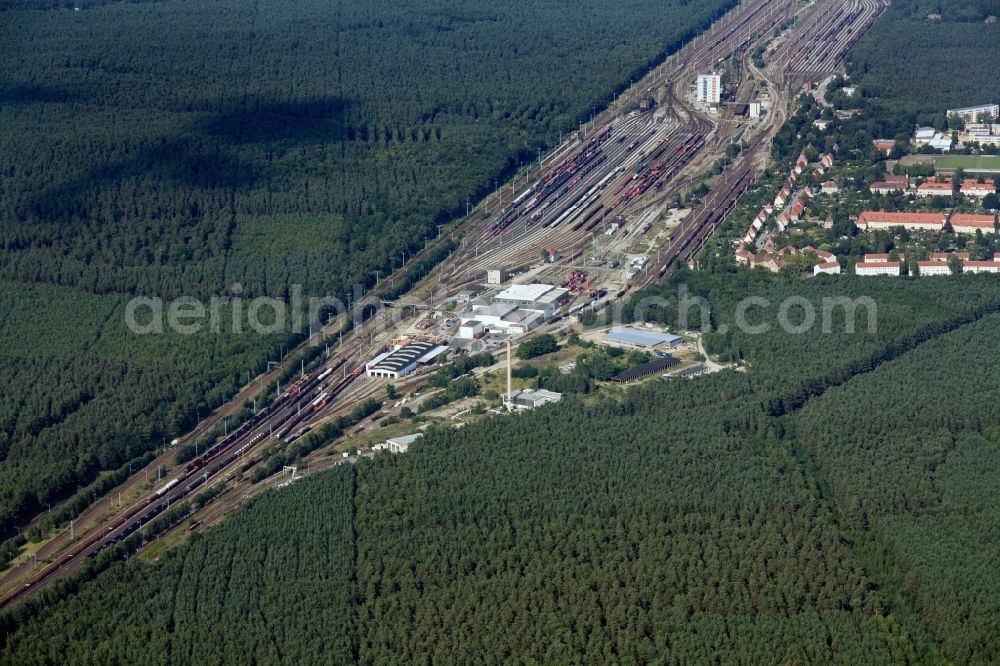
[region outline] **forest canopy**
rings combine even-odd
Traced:
[[[1000,79],[995,75],[996,64],[1000,58],[1000,3],[995,0],[893,0],[885,14],[850,52],[847,69],[855,84],[860,85],[862,95],[877,107],[886,107],[880,113],[905,118],[911,123],[934,124],[933,115],[944,115],[946,109],[1000,102]]]
[[[958,303],[936,299],[937,284],[868,281],[887,328],[852,345],[850,334],[751,336],[740,343],[750,371],[639,385],[620,398],[584,402],[574,398],[515,417],[495,417],[461,428],[433,428],[404,455],[381,454],[263,495],[223,524],[155,563],[116,564],[69,597],[38,609],[24,607],[4,619],[12,632],[1,655],[5,661],[180,664],[196,642],[205,663],[237,663],[252,645],[259,664],[301,663],[318,657],[329,663],[437,662],[496,663],[504,661],[674,663],[994,663],[998,654],[997,553],[989,538],[996,526],[999,413],[990,408],[1000,394],[994,333],[1000,322],[1000,291],[990,276],[978,276]],[[814,302],[841,290],[815,281],[804,297]],[[777,299],[788,287],[764,277],[756,291]],[[740,286],[732,278],[716,283],[715,307]],[[792,373],[779,373],[775,354]]]

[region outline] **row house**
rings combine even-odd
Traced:
[[[932,196],[951,196],[953,192],[953,185],[951,179],[940,181],[933,180],[925,182],[919,185],[916,192],[917,196],[925,197]]]
[[[945,213],[906,213],[879,211],[865,211],[857,218],[856,225],[862,230],[883,229],[888,229],[896,227],[901,227],[911,230],[928,230],[939,231],[943,228],[946,218]]]
[[[891,255],[884,253],[868,253],[864,255],[863,263],[885,263],[891,261]],[[899,253],[898,256],[900,261],[905,261],[905,253]]]
[[[988,179],[981,183],[974,179],[965,179],[960,188],[961,194],[972,197],[983,198],[996,192],[995,180]]]
[[[893,276],[899,276],[901,272],[901,263],[897,261],[880,261],[876,262],[860,262],[855,265],[855,274],[859,276],[878,276],[882,275]]]
[[[883,181],[875,182],[869,185],[869,190],[873,193],[887,195],[904,192],[906,189],[895,184]]]
[[[763,227],[763,222],[756,218],[749,228],[745,236],[744,237],[743,242],[747,244],[751,243],[756,237],[759,231]]]
[[[983,215],[954,213],[950,219],[950,223],[955,233],[968,234],[973,234],[979,231],[983,233],[994,233],[996,228],[994,215]]]
[[[800,198],[792,207],[789,213],[790,220],[795,222],[800,221],[804,213],[805,208],[804,204]]]
[[[945,276],[951,274],[951,269],[948,261],[934,260],[929,261],[917,261],[916,263],[920,276]]]
[[[887,156],[889,156],[895,144],[894,140],[880,139],[874,139],[873,142],[874,147],[881,152]]]
[[[985,273],[1000,273],[1000,260],[995,259],[992,261],[966,261],[962,263],[963,273],[970,273],[974,274]]]
[[[775,232],[773,229],[768,235],[763,245],[763,248],[766,253],[770,254],[774,252],[774,244]]]
[[[947,276],[952,274],[950,260],[953,256],[960,261],[963,273],[1000,273],[1000,253],[995,253],[992,260],[970,260],[970,253],[962,252],[953,253],[933,253],[929,261],[916,261],[919,276]]]
[[[771,253],[755,254],[747,250],[741,245],[736,251],[735,256],[737,263],[743,264],[753,268],[760,267],[775,273],[779,271],[785,264]]]
[[[898,192],[905,192],[912,186],[909,177],[905,175],[887,174],[882,180],[871,184],[868,189],[873,193],[886,194],[890,194]]]
[[[813,254],[822,261],[827,262],[837,260],[834,254],[830,252],[813,247],[810,245],[805,247],[801,251],[804,253]]]
[[[784,207],[788,200],[790,193],[789,189],[786,185],[775,197],[774,202],[774,206],[776,209]]]
[[[830,261],[827,261],[817,264],[813,268],[814,275],[827,274],[837,275],[841,274],[841,267],[838,261],[834,260]]]

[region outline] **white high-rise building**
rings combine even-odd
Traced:
[[[958,115],[968,122],[975,122],[980,114],[987,113],[995,119],[1000,113],[1000,105],[996,104],[985,104],[977,106],[954,109],[948,109],[945,114],[949,117],[954,115]]]
[[[697,77],[697,98],[699,102],[714,104],[719,104],[721,96],[721,76],[716,74],[704,74]]]

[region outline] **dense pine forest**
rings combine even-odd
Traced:
[[[878,305],[877,329],[854,336],[836,325],[828,334],[781,333],[774,308],[762,308],[752,323],[771,325],[775,334],[717,337],[713,344],[740,354],[747,371],[635,387],[621,400],[567,401],[515,417],[500,417],[462,428],[433,430],[404,456],[380,455],[266,494],[216,529],[152,563],[115,564],[77,594],[41,607],[25,606],[5,619],[12,630],[1,657],[5,663],[187,663],[196,642],[201,663],[243,663],[250,645],[260,664],[297,663],[314,658],[327,663],[499,662],[728,663],[995,663],[999,655],[995,533],[998,495],[994,486],[1000,414],[990,407],[1000,395],[994,335],[1000,320],[1000,289],[989,276],[911,283],[845,277],[843,283],[816,282],[796,291],[819,309],[824,297],[869,295]],[[777,304],[793,290],[782,277],[756,276],[753,286],[720,274],[690,286],[695,294],[711,296],[713,327],[732,322],[731,296],[749,289]]]
[[[445,223],[556,139],[734,2],[715,0],[693,4],[678,0],[554,3],[467,0],[444,2],[278,2],[175,0],[164,2],[4,0],[0,4],[0,380],[7,388],[0,400],[0,535],[11,536],[23,521],[97,477],[178,436],[288,348],[288,335],[157,336],[132,340],[124,325],[124,303],[133,295],[166,297],[228,295],[237,283],[243,295],[287,296],[294,283],[310,294],[340,296],[354,283],[370,283],[398,267]]]
[[[943,117],[946,109],[1000,102],[1000,80],[995,74],[996,64],[1000,58],[1000,2],[996,0],[893,0],[885,15],[849,54],[848,71],[880,118],[886,124],[912,133],[912,124],[933,125],[935,116]],[[884,132],[875,136],[893,138],[895,132]]]

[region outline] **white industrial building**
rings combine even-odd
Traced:
[[[544,389],[526,389],[518,391],[511,392],[509,403],[505,398],[505,403],[509,409],[516,410],[533,409],[540,406],[561,401],[562,394]]]
[[[481,321],[470,319],[462,323],[459,328],[458,337],[464,339],[478,339],[484,335],[484,326]]]
[[[946,135],[939,135],[932,138],[928,144],[932,148],[946,152],[950,152],[952,145],[952,139]]]
[[[460,337],[467,337],[462,334],[461,327],[475,327],[476,323],[484,330],[505,333],[516,337],[524,334],[534,329],[546,319],[545,312],[525,309],[509,303],[475,304],[469,313],[461,319]]]
[[[525,285],[513,285],[495,295],[490,303],[477,303],[462,317],[459,337],[464,338],[483,334],[486,330],[505,333],[516,337],[531,331],[555,313],[568,297],[568,290],[545,284],[529,284]],[[477,324],[482,328],[477,331]]]
[[[914,142],[919,145],[923,145],[929,143],[935,136],[936,132],[933,127],[921,127],[916,130],[914,138]]]
[[[368,377],[378,378],[397,379],[412,374],[418,366],[433,363],[442,352],[448,351],[448,347],[425,341],[413,341],[377,356],[365,365],[365,370]]]
[[[721,76],[716,74],[704,74],[697,77],[697,98],[699,102],[711,104],[716,104],[720,103],[721,97]]]
[[[392,453],[403,453],[407,452],[409,445],[423,437],[423,432],[394,438],[386,440],[387,449]]]
[[[423,432],[414,434],[387,439],[386,441],[372,446],[372,452],[388,451],[395,454],[406,453],[410,444],[423,437]]]
[[[546,317],[552,315],[565,299],[569,293],[566,289],[559,288],[546,284],[534,283],[525,285],[513,285],[494,296],[492,300],[496,304],[511,304],[524,309],[543,312]]]

